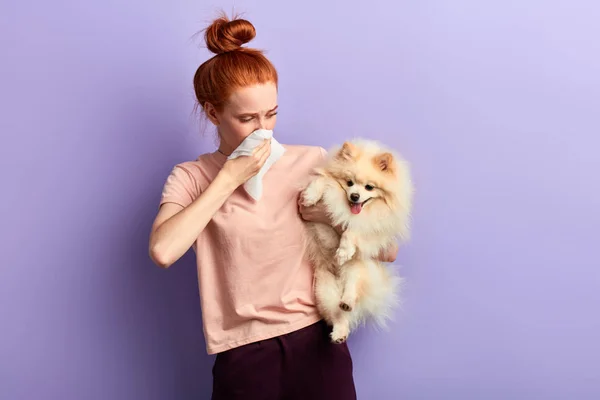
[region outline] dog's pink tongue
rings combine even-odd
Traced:
[[[351,212],[354,214],[358,214],[361,212],[362,208],[362,204],[358,203],[353,203],[351,206]]]

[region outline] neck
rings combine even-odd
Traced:
[[[219,144],[217,150],[221,155],[227,156],[231,155],[235,149],[235,148],[230,145],[224,140],[222,135],[218,128],[217,127],[217,132],[219,140]]]
[[[220,153],[226,156],[227,156],[231,155],[234,149],[230,146],[223,142],[221,142],[217,150]]]

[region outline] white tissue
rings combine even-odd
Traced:
[[[247,181],[243,185],[247,193],[254,199],[258,201],[262,197],[263,185],[262,181],[265,174],[278,159],[282,156],[285,151],[284,147],[273,137],[273,130],[260,129],[251,133],[232,153],[227,159],[233,159],[242,156],[250,156],[255,148],[263,143],[265,139],[271,139],[271,151],[268,158],[258,173]]]

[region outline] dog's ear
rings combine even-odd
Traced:
[[[353,144],[349,142],[344,142],[341,148],[338,152],[337,157],[340,159],[349,161],[355,158],[356,152],[356,146]]]
[[[395,169],[394,158],[391,153],[385,152],[387,153],[382,153],[375,156],[373,161],[375,165],[379,169],[384,172],[393,173]]]

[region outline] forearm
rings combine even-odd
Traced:
[[[156,263],[164,267],[170,266],[186,253],[218,210],[237,187],[234,181],[224,176],[219,174],[203,193],[188,206],[158,225],[152,232],[150,240],[151,256]]]

